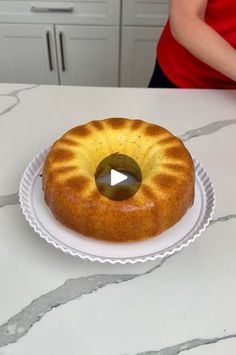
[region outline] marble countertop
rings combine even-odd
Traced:
[[[236,91],[180,90],[67,87],[0,84],[0,284],[0,355],[49,355],[53,354],[88,355],[176,355],[181,353],[191,355],[236,355],[236,283],[235,279],[236,261],[236,200],[235,196],[236,168],[235,160],[236,148]],[[193,243],[179,253],[160,261],[131,265],[114,265],[94,263],[64,254],[46,243],[28,225],[19,207],[18,190],[21,176],[28,162],[42,149],[71,127],[90,120],[113,116],[140,118],[164,126],[183,139],[189,150],[206,168],[214,183],[217,202],[213,220],[205,232]]]

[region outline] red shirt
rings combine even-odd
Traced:
[[[162,34],[157,49],[157,58],[162,69],[166,76],[177,86],[183,88],[208,88],[231,89],[236,89],[236,82],[230,79],[199,60],[189,52],[174,39],[171,33],[170,26],[168,21]],[[206,8],[205,21],[223,37],[228,42],[236,49],[236,0],[209,0]]]

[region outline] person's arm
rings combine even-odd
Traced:
[[[196,57],[213,68],[235,81],[236,81],[236,51],[224,38],[208,25],[204,21],[205,13],[208,0],[170,0],[170,25],[172,34],[177,41]]]

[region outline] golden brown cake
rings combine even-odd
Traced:
[[[75,127],[67,132],[53,144],[44,163],[43,172],[43,187],[45,200],[56,218],[63,224],[84,235],[103,240],[118,242],[127,242],[144,240],[158,235],[178,222],[192,205],[194,200],[195,171],[191,156],[180,139],[177,138],[164,128],[141,120],[121,118],[110,118],[105,120],[94,121]],[[95,183],[95,172],[98,165],[104,158],[116,152],[127,155],[135,160],[141,169],[142,175],[142,183],[137,193],[128,199],[120,201],[111,200],[102,195],[98,190]]]

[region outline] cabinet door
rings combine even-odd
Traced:
[[[0,24],[0,81],[5,82],[25,83],[48,84],[54,84],[58,83],[58,77],[56,59],[53,26],[49,25],[35,25],[13,24]]]
[[[119,30],[117,26],[72,26],[68,25],[62,26],[57,25],[56,30],[57,44],[59,59],[59,67],[60,83],[64,85],[100,86],[117,86],[118,82],[119,40]]]
[[[161,34],[163,27],[123,27],[122,36],[121,77],[121,86],[130,87],[147,87],[151,77],[154,68],[156,57],[156,46]]]
[[[123,25],[148,26],[164,26],[168,17],[169,0],[131,0],[123,2]]]

